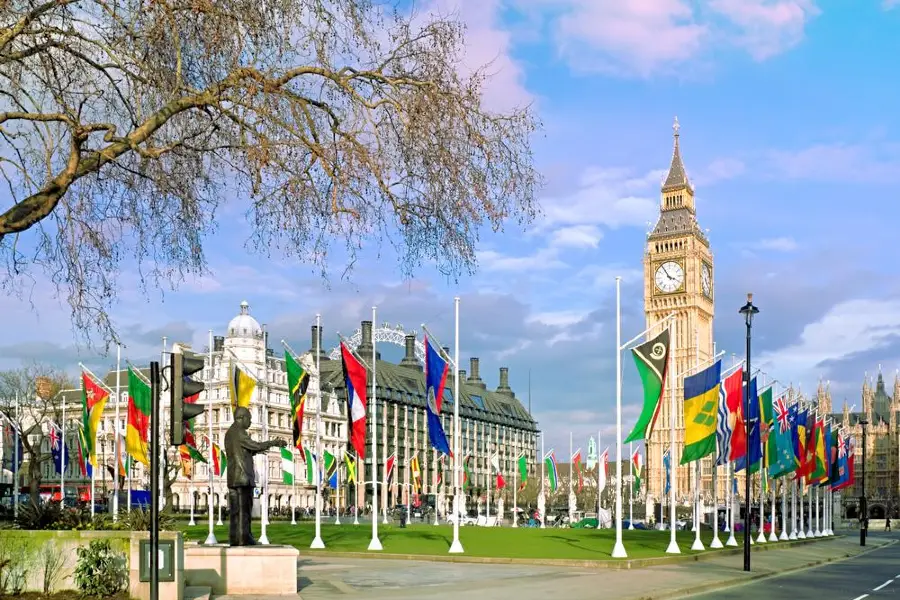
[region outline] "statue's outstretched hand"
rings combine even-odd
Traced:
[[[279,440],[274,440],[271,445],[278,447],[283,448],[287,446],[287,441],[282,439],[277,439]]]

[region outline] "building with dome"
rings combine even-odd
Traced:
[[[206,382],[206,388],[196,401],[208,408],[193,421],[195,436],[204,453],[211,419],[213,442],[220,446],[232,419],[229,380],[231,366],[234,362],[258,381],[250,403],[252,422],[249,432],[254,439],[284,439],[291,443],[290,407],[284,358],[277,356],[267,343],[268,335],[251,313],[249,303],[240,303],[240,312],[228,324],[224,336],[213,336],[211,348],[192,349],[205,355],[205,368],[193,378]],[[347,443],[347,425],[346,410],[333,393],[318,397],[318,386],[311,351],[300,356],[301,363],[310,374],[305,410],[304,443],[313,449],[316,418],[320,415],[320,442],[323,449],[339,457]],[[125,432],[127,413],[127,369],[120,372],[113,370],[102,376],[103,383],[112,390],[98,433],[98,463],[112,466],[115,461],[115,432]],[[209,489],[209,465],[197,463],[190,474],[180,472],[172,487],[174,508],[188,511],[193,493],[195,510],[206,511],[211,494],[216,507],[220,501],[227,507],[227,491],[224,478],[214,478],[213,489]],[[300,455],[296,452],[295,485],[284,485],[280,453],[275,448],[269,455],[268,465],[269,485],[269,506],[274,510],[290,507],[295,499],[298,511],[314,506],[315,487],[307,484]],[[81,388],[60,392],[60,400],[66,404],[67,415],[73,416],[66,436],[71,450],[77,448],[75,422],[81,418]],[[98,499],[114,488],[114,483],[108,468],[97,470],[95,483]],[[66,474],[66,486],[84,487],[91,484],[80,476],[77,457],[73,456]],[[133,489],[149,489],[149,469],[135,462],[132,474]],[[168,433],[169,413],[167,392],[162,392],[161,404],[164,412],[162,421]],[[258,486],[262,488],[265,459],[261,454],[256,458]],[[58,477],[50,463],[45,463],[45,484]],[[149,368],[140,368],[143,374],[149,378]],[[166,444],[171,457],[176,451]],[[347,506],[346,498],[341,497],[341,506]],[[119,381],[119,395],[116,399],[117,377]],[[333,496],[325,505],[334,503]],[[115,415],[118,401],[118,420]]]
[[[416,498],[435,506],[442,515],[447,513],[451,495],[452,470],[450,460],[439,461],[428,440],[423,345],[416,335],[400,327],[364,321],[347,342],[369,366],[377,359],[377,459],[367,451],[363,468],[358,468],[360,480],[372,481],[373,464],[379,480],[384,481],[385,465],[392,454],[396,462],[387,486],[379,487],[379,498],[373,499],[370,485],[347,486],[346,466],[341,462],[339,491],[324,488],[325,507],[372,506],[383,508],[410,501],[413,475],[409,462],[418,456],[422,485]],[[225,432],[232,422],[229,382],[232,363],[259,381],[249,404],[252,416],[251,436],[256,439],[286,439],[291,446],[290,404],[284,358],[269,348],[267,332],[252,315],[248,302],[241,302],[239,313],[228,323],[224,336],[212,336],[210,348],[193,349],[206,357],[204,370],[193,377],[207,384],[197,401],[208,409],[194,420],[194,433],[203,452],[211,424],[213,442],[221,446]],[[507,482],[513,481],[516,458],[524,453],[532,478],[537,471],[537,424],[509,385],[508,368],[499,367],[497,388],[490,388],[481,376],[479,358],[469,358],[469,372],[460,369],[460,405],[462,454],[469,467],[465,490],[468,508],[505,503],[511,509],[512,493],[510,485],[501,492],[490,489],[495,478],[492,456]],[[314,450],[316,416],[320,416],[320,446],[341,460],[348,445],[348,424],[346,391],[338,348],[326,352],[322,345],[322,331],[312,325],[310,348],[297,357],[309,376],[303,426],[304,446]],[[98,434],[98,462],[109,467],[96,470],[97,498],[105,497],[114,485],[110,470],[115,461],[115,432],[125,432],[127,413],[127,370],[98,374],[111,391]],[[281,455],[277,449],[268,454],[269,505],[273,510],[288,509],[294,501],[299,510],[315,508],[315,487],[306,483],[306,468],[298,451],[295,457],[295,485],[283,485]],[[227,506],[227,490],[223,479],[216,478],[210,490],[208,465],[194,464],[190,475],[180,472],[172,487],[174,508],[185,511],[193,504],[198,514],[205,511],[210,500]],[[77,448],[75,424],[81,416],[81,387],[59,393],[59,398],[66,406],[68,447]],[[451,436],[453,411],[453,374],[447,380],[441,414],[443,429]],[[399,364],[385,361],[375,349],[375,342],[399,344],[406,352]],[[80,477],[77,456],[73,456],[66,474],[66,486],[85,490],[91,483]],[[136,462],[132,472],[133,489],[149,489],[148,470]],[[50,462],[44,464],[45,483],[59,482]],[[264,456],[257,456],[257,480],[262,494]],[[168,428],[169,413],[167,392],[162,393],[163,424]],[[319,357],[322,380],[321,398],[315,359]],[[373,402],[368,402],[368,420],[372,423]],[[174,466],[176,449],[166,446]],[[370,450],[372,429],[369,425],[366,448]],[[149,368],[139,369],[149,377]]]

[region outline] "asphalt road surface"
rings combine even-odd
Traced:
[[[800,600],[876,600],[889,597],[900,598],[900,543],[895,543],[853,558],[785,575],[691,597],[698,600]],[[874,532],[869,537],[892,537],[891,533]]]

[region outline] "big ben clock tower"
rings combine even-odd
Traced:
[[[676,117],[674,124],[674,147],[670,166],[661,190],[660,214],[654,229],[648,235],[643,261],[644,273],[644,302],[647,328],[675,312],[672,348],[676,373],[684,373],[688,369],[711,358],[713,354],[714,281],[713,274],[713,259],[708,240],[697,221],[694,191],[683,164],[679,143],[680,127]],[[660,499],[664,475],[662,457],[670,442],[669,410],[670,406],[669,385],[674,374],[669,373],[666,389],[659,416],[647,446],[648,494],[656,504]],[[676,387],[675,442],[676,449],[672,465],[677,497],[685,496],[696,487],[687,466],[676,466],[684,447],[683,380],[678,376],[673,383]],[[701,493],[711,494],[711,460],[707,457],[701,465]],[[718,489],[720,500],[724,490]]]

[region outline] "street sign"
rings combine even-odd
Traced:
[[[175,552],[175,544],[174,540],[162,539],[158,541],[158,573],[160,582],[175,582],[174,566]],[[140,540],[139,545],[139,578],[141,582],[150,582],[150,556],[151,548],[149,540]]]

